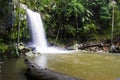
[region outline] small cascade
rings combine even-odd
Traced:
[[[31,11],[33,10],[27,9],[27,16],[28,24],[30,28],[32,37],[32,43],[37,49],[37,47],[42,48],[46,48],[47,46],[47,42],[44,29],[41,18],[40,14],[36,12]]]
[[[29,9],[27,9],[27,19],[29,27],[31,31],[32,41],[32,46],[36,47],[36,51],[40,52],[41,53],[67,53],[70,51],[65,50],[55,47],[50,47],[48,46],[46,37],[44,28],[42,22],[41,15],[40,14]]]

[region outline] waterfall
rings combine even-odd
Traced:
[[[42,22],[41,15],[40,14],[29,9],[27,9],[27,17],[28,25],[31,31],[32,41],[32,46],[36,47],[36,51],[37,51],[41,53],[67,53],[68,51],[55,47],[50,47],[48,46],[46,37],[44,28]]]
[[[44,29],[42,22],[42,20],[40,14],[36,12],[31,11],[33,10],[27,9],[27,16],[28,24],[30,28],[32,37],[32,43],[35,47],[40,49],[43,48],[47,48],[47,42]]]

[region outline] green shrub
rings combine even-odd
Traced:
[[[16,48],[15,45],[11,44],[12,45],[8,45],[4,43],[0,43],[0,54],[2,58],[8,58],[19,57],[19,53]]]
[[[0,43],[0,55],[3,57],[5,57],[7,49],[8,49],[8,46],[6,44],[2,43]]]

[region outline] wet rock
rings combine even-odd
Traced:
[[[29,49],[31,48],[25,47],[23,43],[18,44],[18,47],[19,51],[24,52],[22,53],[28,52],[32,49]]]
[[[120,53],[120,48],[117,46],[113,44],[110,46],[110,48],[109,52],[114,53]]]
[[[69,50],[79,50],[79,48],[83,45],[81,44],[76,43],[73,45],[66,48]]]
[[[80,46],[77,42],[76,44],[73,45],[73,49],[76,50],[78,50]]]
[[[29,46],[31,47],[27,47],[32,51],[35,51],[36,49],[37,48],[33,46]]]
[[[36,48],[32,46],[28,47],[25,47],[23,43],[20,43],[18,47],[19,52],[24,55],[27,56],[31,56],[29,57],[33,56],[37,56],[36,55],[41,53],[37,52],[36,53]]]

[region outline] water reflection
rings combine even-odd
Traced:
[[[43,56],[36,57],[34,60],[35,63],[40,66],[44,68],[48,67],[47,66],[47,57],[43,55]]]
[[[85,53],[81,53],[77,54],[78,53],[74,54],[50,54],[42,55],[34,59],[35,63],[36,63],[40,66],[45,67],[51,70],[62,73],[75,77],[80,78],[82,78],[86,80],[119,80],[120,74],[120,55],[106,54],[99,54]]]
[[[20,59],[13,59],[5,60],[1,67],[2,71],[1,69],[2,73],[1,71],[2,79],[3,80],[27,80],[24,74],[24,72],[26,68],[26,64],[24,63],[24,59],[22,58],[18,58]],[[1,80],[1,79],[0,78],[0,80]]]

